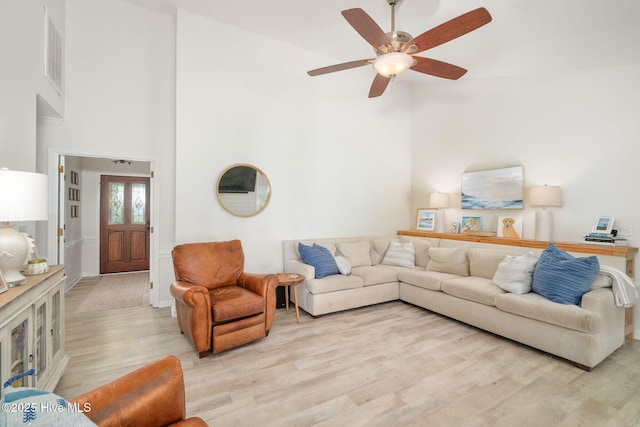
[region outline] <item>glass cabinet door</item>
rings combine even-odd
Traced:
[[[11,369],[10,376],[12,377],[23,373],[30,369],[29,362],[30,362],[29,345],[29,317],[24,317],[19,319],[17,323],[10,329],[11,333],[10,344],[10,363]],[[13,382],[12,385],[15,387],[29,387],[30,376],[26,376]]]
[[[36,308],[36,352],[35,369],[37,375],[42,375],[45,373],[47,366],[47,338],[46,334],[47,328],[47,305],[45,301]]]
[[[56,290],[53,294],[51,298],[51,330],[52,340],[51,344],[52,350],[52,359],[55,359],[61,349],[62,339],[62,318],[61,320],[62,312],[62,305],[61,290]]]

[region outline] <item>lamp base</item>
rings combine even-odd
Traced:
[[[6,283],[8,287],[13,287],[21,285],[26,283],[27,278],[21,274],[17,269],[12,271],[2,271],[3,276]]]
[[[435,223],[434,226],[434,232],[439,233],[444,233],[445,231],[444,214],[445,213],[440,210],[436,210],[434,216]]]
[[[10,287],[24,283],[26,279],[20,272],[24,267],[27,261],[29,250],[29,243],[24,234],[19,232],[5,222],[0,227],[0,267],[5,281]]]
[[[536,211],[535,216],[535,239],[539,241],[543,241],[552,242],[552,211],[544,209]]]

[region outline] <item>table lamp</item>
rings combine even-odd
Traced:
[[[434,217],[435,219],[435,224],[434,231],[437,233],[444,233],[445,229],[444,224],[443,212],[439,209],[450,208],[449,198],[449,194],[443,193],[438,192],[436,193],[431,193],[429,203],[429,207],[436,210]]]
[[[551,186],[546,185],[542,186],[530,187],[529,203],[534,206],[542,206],[542,210],[537,210],[535,216],[535,239],[541,241],[552,241],[552,212],[546,207],[558,207],[562,206],[562,201],[561,190],[559,186]]]
[[[26,235],[16,230],[10,225],[8,221],[36,221],[48,219],[48,193],[47,189],[48,181],[47,175],[35,173],[9,170],[3,167],[0,172],[0,269],[8,286],[14,286],[27,280],[20,272],[24,267],[29,257],[30,245]]]

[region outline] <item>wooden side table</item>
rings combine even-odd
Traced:
[[[279,282],[279,286],[285,286],[285,300],[287,313],[289,310],[289,293],[288,291],[289,287],[293,287],[293,292],[295,308],[296,312],[297,323],[299,323],[299,312],[296,286],[305,280],[305,276],[300,274],[288,273],[281,273],[277,274]]]

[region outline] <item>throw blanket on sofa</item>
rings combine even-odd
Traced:
[[[639,297],[637,287],[631,278],[620,270],[604,265],[600,265],[600,272],[612,278],[612,289],[614,296],[615,302],[617,306],[622,306],[627,308],[632,306],[637,302]]]

